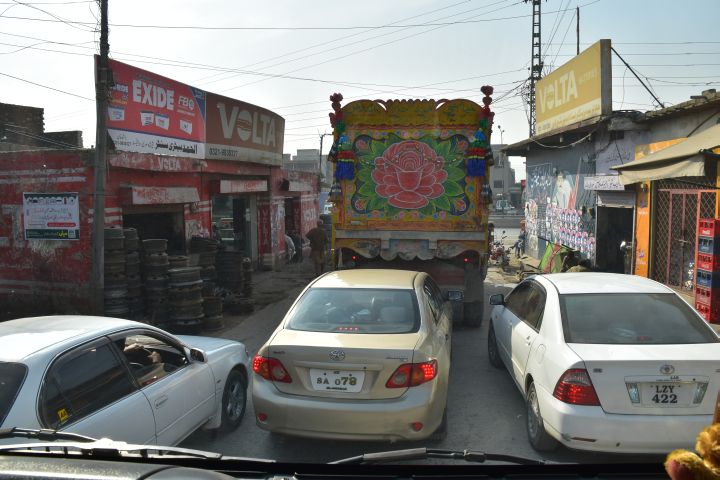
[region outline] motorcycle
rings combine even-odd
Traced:
[[[491,260],[495,262],[495,266],[496,265],[500,266],[503,271],[509,266],[510,248],[506,248],[503,243],[503,240],[507,237],[504,230],[500,239],[492,242],[490,257]]]

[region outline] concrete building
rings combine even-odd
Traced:
[[[26,106],[0,103],[0,151],[17,151],[31,149],[83,148],[82,131],[70,131],[46,132],[44,128],[44,109]]]
[[[503,205],[509,204],[515,207],[518,207],[517,203],[513,202],[511,196],[511,192],[515,186],[515,172],[510,163],[507,154],[503,150],[507,145],[492,145],[495,163],[490,169],[491,186],[493,194],[493,200],[495,205]]]

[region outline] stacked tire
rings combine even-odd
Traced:
[[[241,293],[243,286],[243,272],[242,267],[243,257],[240,252],[222,251],[217,256],[217,281],[220,286],[236,294]]]
[[[169,263],[167,252],[167,239],[146,239],[142,241],[143,252],[142,261],[142,271],[145,284],[145,303],[147,316],[151,324],[159,326],[165,326],[168,316],[168,293],[169,279],[168,275]]]
[[[201,267],[195,266],[172,269],[168,271],[169,277],[169,318],[172,330],[181,333],[197,333],[202,329],[204,316],[202,290],[203,281],[200,277]]]
[[[104,233],[104,314],[111,317],[125,318],[129,315],[130,311],[127,298],[128,292],[128,287],[125,267],[126,257],[125,259],[124,234],[122,228],[105,228]]]
[[[129,311],[129,317],[135,320],[142,321],[144,316],[143,286],[140,268],[140,264],[139,237],[136,229],[132,228],[126,228],[123,230],[124,236],[125,264],[125,272],[127,283],[127,300]]]

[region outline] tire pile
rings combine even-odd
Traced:
[[[169,279],[168,275],[169,263],[167,252],[167,239],[146,239],[142,241],[143,250],[142,263],[142,271],[145,284],[145,298],[146,312],[150,323],[154,325],[162,326],[167,322],[168,316],[168,285]]]
[[[196,266],[171,269],[168,271],[169,277],[169,317],[172,330],[184,333],[196,333],[200,331],[203,323],[204,313],[203,307],[202,286],[203,281],[200,277],[201,268]]]
[[[218,254],[217,261],[218,284],[221,288],[221,295],[224,300],[224,305],[225,311],[238,315],[249,313],[254,310],[254,303],[252,299],[252,262],[250,258],[244,257],[241,252],[222,251]]]
[[[139,238],[136,229],[132,228],[123,228],[124,239],[125,261],[125,272],[127,283],[127,300],[129,311],[129,318],[139,321],[144,320],[143,284],[140,272],[140,263]]]
[[[122,228],[105,228],[104,233],[104,314],[111,317],[126,318],[130,312],[128,301],[128,286],[126,274],[126,262],[125,253],[124,234]]]
[[[223,316],[223,303],[220,297],[215,296],[215,291],[218,279],[216,264],[219,253],[219,245],[216,240],[199,237],[193,237],[190,242],[190,252],[192,256],[197,258],[197,263],[200,269],[200,277],[202,281],[202,290],[204,319],[202,327],[206,331],[218,330],[224,327]]]

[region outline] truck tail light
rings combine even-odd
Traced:
[[[563,374],[556,385],[553,394],[554,397],[563,402],[576,405],[601,406],[595,390],[588,373],[585,369],[570,369]]]
[[[254,374],[255,373],[267,380],[286,383],[291,383],[292,379],[281,362],[275,358],[256,355],[253,359],[252,366]]]
[[[402,364],[396,369],[386,383],[386,388],[404,388],[416,386],[432,380],[437,376],[437,360],[420,363]]]

